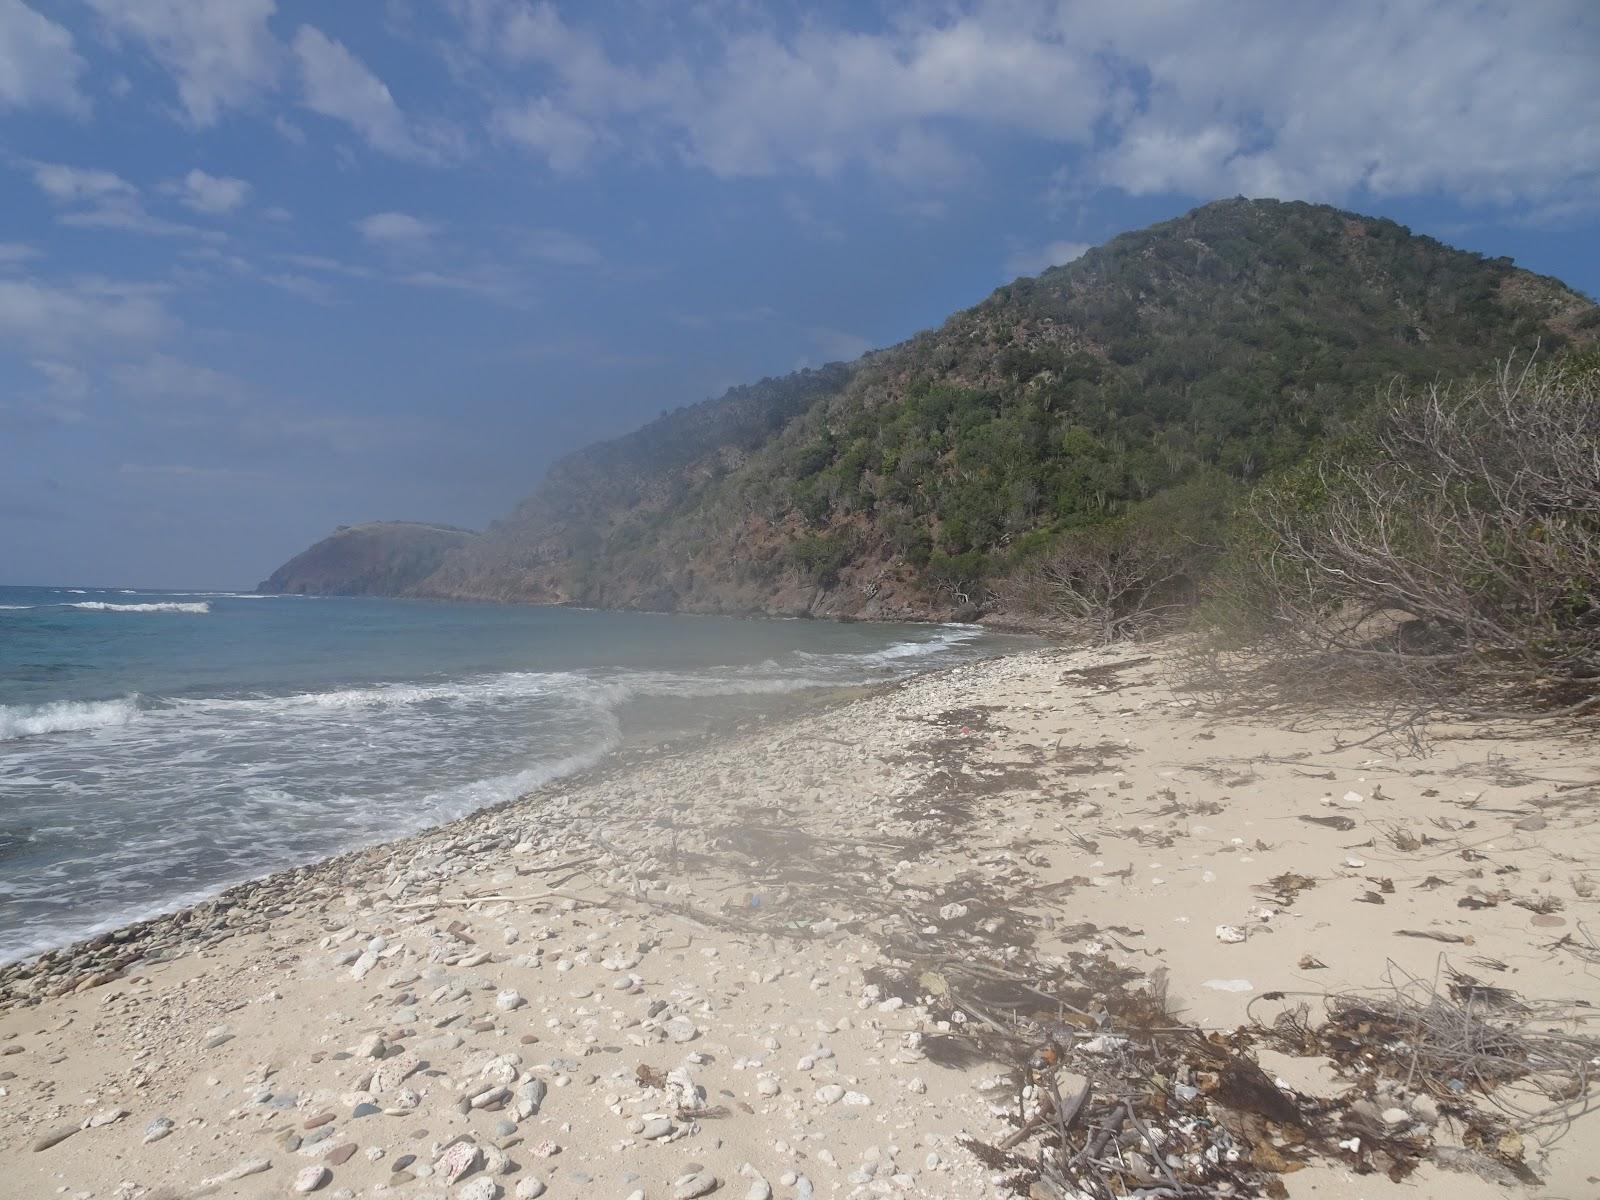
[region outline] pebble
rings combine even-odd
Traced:
[[[320,1164],[305,1168],[296,1175],[292,1185],[292,1191],[303,1194],[313,1192],[325,1186],[332,1178],[331,1170]]]
[[[35,1140],[32,1147],[34,1152],[40,1152],[48,1149],[60,1143],[79,1131],[79,1125],[64,1125],[55,1128],[45,1133]]]
[[[495,1002],[497,1008],[502,1011],[513,1011],[522,1007],[527,1003],[520,993],[514,989],[505,989],[498,993]]]
[[[669,1118],[658,1116],[647,1119],[637,1131],[637,1135],[647,1140],[657,1140],[669,1136],[675,1128]]]
[[[534,1176],[528,1176],[519,1181],[515,1188],[515,1195],[521,1200],[534,1200],[543,1195],[547,1188],[543,1180]]]
[[[341,1165],[348,1161],[354,1154],[357,1148],[354,1143],[344,1143],[330,1150],[325,1157],[326,1161],[336,1165]]]
[[[157,1116],[147,1125],[143,1137],[143,1143],[148,1144],[158,1141],[169,1135],[173,1131],[175,1124],[172,1119],[164,1116]]]
[[[674,1181],[672,1195],[674,1200],[692,1200],[709,1194],[717,1189],[720,1183],[717,1177],[708,1172],[702,1170],[683,1175]]]
[[[817,1089],[813,1097],[818,1104],[831,1105],[841,1100],[845,1095],[845,1090],[842,1086],[835,1084],[828,1084]]]
[[[455,1200],[496,1200],[501,1194],[501,1187],[488,1176],[481,1176],[462,1185],[455,1193]]]
[[[514,1114],[521,1121],[538,1114],[548,1091],[547,1083],[540,1079],[532,1079],[518,1086],[514,1094],[512,1104]]]
[[[666,1022],[663,1028],[672,1042],[682,1044],[694,1040],[700,1032],[697,1026],[687,1018],[680,1015],[672,1018]]]

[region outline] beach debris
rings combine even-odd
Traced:
[[[1215,935],[1218,941],[1227,944],[1244,943],[1247,939],[1249,934],[1245,930],[1237,926],[1228,924],[1219,924],[1215,930]]]
[[[1248,992],[1254,990],[1254,985],[1247,979],[1223,979],[1217,978],[1205,981],[1202,986],[1214,990],[1237,993]]]
[[[1353,818],[1343,816],[1317,816],[1301,815],[1298,819],[1305,822],[1323,826],[1342,832],[1348,832],[1356,829],[1357,823]]]
[[[435,1170],[447,1186],[453,1184],[481,1164],[483,1156],[480,1149],[473,1141],[461,1140],[453,1143],[442,1150],[436,1159],[434,1165]]]

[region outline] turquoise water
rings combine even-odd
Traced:
[[[1015,648],[1022,640],[970,627],[766,621],[368,599],[259,597],[239,593],[0,587],[0,961],[14,960],[202,897],[238,881],[435,825],[593,764],[627,741],[698,729],[720,716],[751,714],[783,695],[889,679]]]

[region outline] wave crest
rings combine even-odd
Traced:
[[[82,610],[124,613],[172,613],[205,614],[210,612],[210,602],[113,603],[97,601],[65,603],[64,607]]]
[[[65,701],[33,706],[0,706],[0,742],[53,733],[76,732],[126,725],[139,718],[139,710],[135,696],[117,700],[84,702]]]

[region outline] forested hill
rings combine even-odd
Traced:
[[[933,330],[849,364],[767,381],[665,416],[628,436],[563,459],[512,516],[457,550],[413,592],[438,596],[700,611],[942,617],[963,612],[985,579],[1064,529],[1102,521],[1162,495],[1213,496],[1291,464],[1394,381],[1463,375],[1538,344],[1546,356],[1600,335],[1600,310],[1559,282],[1419,236],[1392,222],[1302,203],[1230,199],[1116,239],[1069,264],[1010,284]]]

